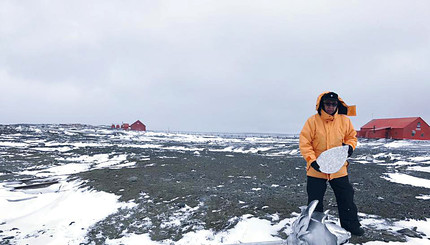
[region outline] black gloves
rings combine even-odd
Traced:
[[[311,167],[313,167],[316,171],[321,172],[320,170],[320,166],[318,165],[316,161],[315,161],[311,163]]]
[[[350,157],[353,153],[354,150],[353,150],[352,146],[348,144],[349,148],[348,151],[348,157]],[[342,142],[343,147],[344,145],[348,145],[344,143],[343,144]]]
[[[353,154],[353,150],[354,151],[352,146],[351,145],[347,145],[349,146],[348,153],[348,157],[349,157]]]

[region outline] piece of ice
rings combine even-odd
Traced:
[[[341,146],[332,148],[321,153],[319,157],[317,158],[317,162],[320,167],[320,171],[328,174],[335,173],[340,170],[340,169],[344,164],[347,158],[348,154],[348,150],[349,146],[345,145],[346,146]]]

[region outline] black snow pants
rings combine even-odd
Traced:
[[[307,176],[307,182],[308,204],[314,200],[320,200],[315,210],[319,212],[323,212],[323,201],[324,195],[326,191],[328,181],[334,192],[336,198],[338,209],[340,221],[342,227],[348,230],[355,228],[360,227],[357,213],[358,211],[356,206],[354,203],[354,191],[352,185],[350,184],[348,176],[343,177],[329,180]]]

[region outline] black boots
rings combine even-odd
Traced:
[[[342,228],[343,228],[348,231],[353,235],[357,236],[361,236],[364,234],[364,230],[362,229],[360,223],[359,224],[358,220],[340,220],[340,221]]]
[[[344,226],[344,229],[348,231],[353,235],[358,236],[362,236],[364,234],[364,230],[361,227],[357,226],[358,227],[350,228],[345,228]]]

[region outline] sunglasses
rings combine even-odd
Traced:
[[[324,102],[325,107],[326,106],[337,107],[338,103],[336,102]]]

